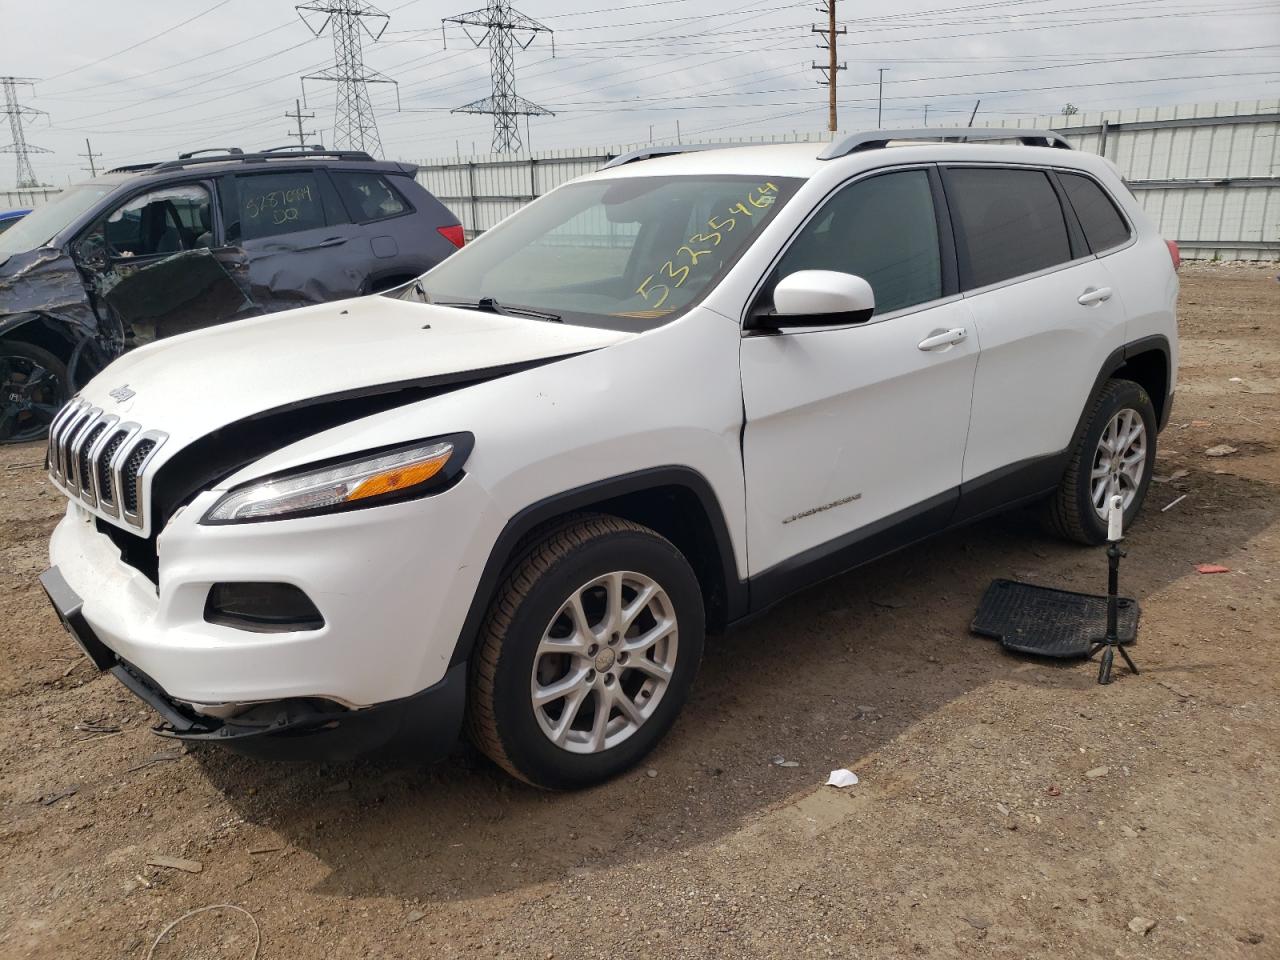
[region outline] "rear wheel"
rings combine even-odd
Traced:
[[[1152,401],[1144,388],[1131,380],[1114,379],[1107,382],[1093,402],[1087,422],[1059,488],[1048,504],[1048,522],[1052,530],[1065,538],[1092,545],[1106,541],[1108,505],[1112,494],[1119,494],[1123,500],[1125,530],[1137,518],[1150,483],[1156,455],[1157,420]]]
[[[68,376],[65,364],[56,356],[43,348],[21,341],[0,339],[0,443],[14,443],[44,439],[54,417],[69,398]]]
[[[626,770],[651,750],[671,726],[689,693],[703,649],[704,615],[699,583],[685,558],[672,544],[648,528],[613,517],[579,517],[545,533],[518,561],[492,603],[472,664],[468,704],[468,732],[479,749],[513,775],[543,789],[571,789],[599,782]]]

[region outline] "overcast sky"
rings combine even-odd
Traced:
[[[930,124],[963,122],[980,97],[982,119],[1058,113],[1067,101],[1086,111],[1136,106],[1280,97],[1280,2],[1267,0],[970,0],[945,6],[938,0],[839,0],[840,21],[849,28],[840,45],[841,127],[875,127],[878,70],[886,66],[883,126],[920,125],[927,104]],[[86,136],[106,165],[169,158],[183,150],[214,146],[268,147],[286,143],[292,122],[284,117],[302,91],[298,77],[333,63],[332,38],[313,36],[288,0],[113,0],[109,3],[3,0],[0,4],[0,73],[38,78],[35,88],[19,88],[25,103],[50,114],[27,122],[27,141],[53,152],[32,157],[37,176],[51,184],[84,178]],[[525,0],[517,8],[555,30],[555,57],[549,35],[540,34],[516,58],[516,91],[557,114],[531,121],[534,150],[675,139],[677,120],[685,141],[826,128],[826,96],[810,63],[827,55],[815,47],[816,2],[716,0],[632,0],[601,7],[588,0]],[[401,112],[392,86],[371,87],[386,158],[416,160],[488,149],[493,125],[488,117],[449,114],[449,110],[490,94],[488,53],[453,26],[442,49],[440,18],[471,10],[483,0],[389,0],[378,8],[391,16],[381,41],[364,40],[366,66],[400,82]],[[334,85],[307,81],[308,127],[332,145]],[[0,188],[14,183],[13,157],[0,153]]]

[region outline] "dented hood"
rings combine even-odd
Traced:
[[[194,440],[222,426],[262,412],[305,403],[316,398],[355,395],[396,385],[430,383],[433,379],[493,371],[525,363],[543,361],[604,347],[636,336],[632,334],[372,296],[253,318],[162,340],[118,358],[80,392],[82,397],[106,412],[168,434],[162,459]]]

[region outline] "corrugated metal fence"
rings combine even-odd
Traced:
[[[0,190],[0,210],[28,209],[36,207],[52,198],[61,192],[60,188],[50,187]]]
[[[1144,108],[1008,121],[987,121],[987,125],[1056,129],[1078,149],[1101,153],[1114,161],[1165,236],[1177,240],[1185,257],[1203,259],[1280,259],[1280,99]],[[483,231],[527,202],[572,179],[598,169],[605,161],[637,145],[616,146],[536,153],[531,157],[483,156],[422,161],[418,180],[457,214],[471,236]],[[825,141],[830,134],[818,134],[733,141],[738,143]]]

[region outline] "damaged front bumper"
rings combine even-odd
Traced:
[[[435,685],[413,696],[354,710],[332,701],[314,698],[297,698],[245,705],[229,717],[219,717],[172,697],[140,669],[119,657],[98,637],[82,613],[82,601],[55,566],[41,574],[40,582],[64,626],[98,670],[110,673],[163,718],[153,729],[157,735],[188,741],[220,743],[237,752],[262,759],[340,760],[379,750],[412,754],[416,760],[430,760],[445,755],[458,739],[465,704],[466,664],[457,664]]]

